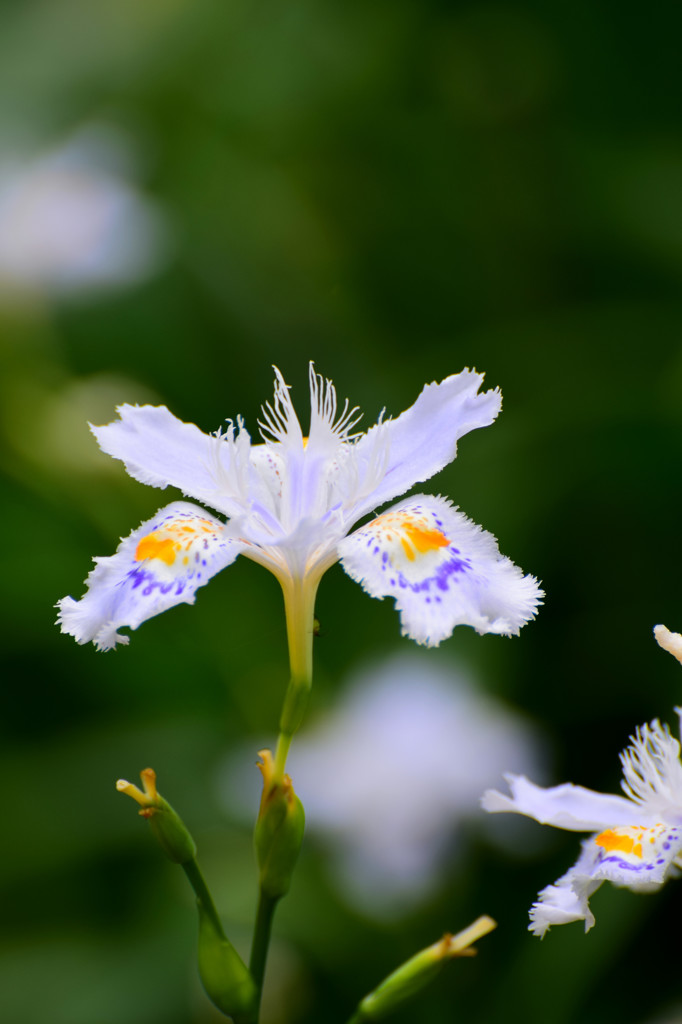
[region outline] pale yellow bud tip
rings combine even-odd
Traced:
[[[156,786],[156,772],[151,768],[147,768],[141,771],[140,776],[144,790],[148,798],[152,800],[156,800],[158,796]]]
[[[653,630],[655,638],[660,647],[672,654],[682,664],[682,635],[678,633],[674,633],[670,631],[662,624],[657,624]]]
[[[484,914],[465,929],[453,936],[447,938],[447,956],[471,955],[474,951],[470,949],[472,944],[496,928],[498,924],[490,917]]]
[[[153,769],[147,768],[140,773],[140,777],[143,785],[144,792],[137,786],[124,779],[119,779],[116,783],[116,787],[117,791],[122,792],[134,799],[145,809],[158,801],[158,796],[156,786],[156,775]]]
[[[131,797],[143,807],[148,806],[149,802],[147,796],[135,785],[124,779],[119,779],[116,783],[116,790],[123,793]]]

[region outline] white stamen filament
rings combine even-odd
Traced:
[[[267,444],[270,440],[266,435],[270,435],[273,441],[286,445],[295,444],[303,449],[303,437],[301,429],[289,392],[289,388],[277,367],[273,367],[276,377],[273,403],[265,403],[262,407],[263,420],[258,421],[261,435]]]
[[[239,432],[236,438],[233,420],[227,420],[227,429],[224,433],[220,429],[212,436],[211,457],[211,474],[217,482],[216,497],[227,494],[243,507],[245,512],[248,507],[248,474],[250,438],[244,427],[243,418],[237,417],[237,424]]]
[[[325,440],[324,433],[330,435],[337,443],[351,440],[355,436],[349,432],[363,418],[358,406],[351,408],[346,397],[342,411],[337,419],[337,397],[335,388],[329,379],[325,381],[322,375],[316,373],[311,362],[309,371],[311,410],[310,439],[318,443]]]
[[[620,755],[623,771],[622,788],[626,795],[641,805],[652,805],[652,810],[671,806],[682,807],[682,766],[679,761],[680,744],[670,733],[668,728],[655,721],[639,728],[632,740],[631,746]]]

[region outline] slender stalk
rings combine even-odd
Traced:
[[[284,700],[280,720],[280,730],[274,759],[272,784],[283,781],[289,748],[304,715],[312,683],[314,619],[314,606],[319,576],[282,580],[285,608],[290,668],[290,679]],[[258,1007],[260,1004],[273,919],[278,900],[260,890],[249,968],[258,990]]]
[[[218,935],[222,939],[226,939],[222,925],[211,895],[199,868],[197,861],[194,859],[181,864],[200,904],[201,903],[210,919]]]
[[[274,765],[274,770],[277,778],[282,778],[284,774],[289,748],[294,735],[280,732],[277,743]]]
[[[314,607],[319,577],[310,576],[286,581],[283,585],[290,666],[290,680],[284,700],[280,720],[280,731],[275,759],[275,776],[281,778],[284,773],[289,748],[293,736],[299,727],[305,712],[312,683],[313,661]]]
[[[259,898],[249,968],[258,989],[258,1006],[262,995],[263,982],[274,913],[278,901],[266,895],[261,891]]]

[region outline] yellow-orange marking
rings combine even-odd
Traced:
[[[634,836],[627,834],[623,834],[616,830],[609,829],[603,832],[595,838],[596,844],[606,850],[607,852],[616,851],[642,858],[642,832],[637,832]]]
[[[179,546],[177,542],[169,538],[161,538],[155,531],[147,536],[141,539],[136,548],[135,557],[137,561],[154,558],[159,559],[170,566],[174,563],[176,556],[176,552]]]
[[[406,556],[412,562],[415,558],[415,551],[421,554],[431,550],[435,550],[449,545],[449,541],[442,532],[436,529],[429,529],[407,522],[403,527],[403,531],[406,537],[401,538],[401,543]]]
[[[200,533],[211,534],[215,532],[215,528],[208,520],[198,519],[193,522],[181,520],[164,525],[153,531],[138,542],[135,553],[135,561],[142,561],[148,559],[159,559],[169,566],[174,564],[177,554],[182,549],[188,552]],[[188,557],[183,557],[183,564],[188,565]]]
[[[397,512],[378,517],[372,525],[374,529],[383,534],[386,541],[392,543],[397,535],[406,558],[410,561],[415,561],[417,554],[422,554],[448,546],[450,542],[441,531],[426,524],[425,517]]]

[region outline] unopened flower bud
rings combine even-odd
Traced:
[[[117,790],[131,796],[141,807],[139,814],[148,820],[153,833],[168,857],[175,863],[184,864],[194,859],[196,855],[196,846],[192,837],[183,822],[168,802],[158,794],[156,787],[156,774],[150,767],[140,773],[143,790],[124,779],[119,779],[116,784]]]
[[[446,961],[456,957],[475,955],[475,950],[471,948],[471,944],[494,929],[497,925],[489,916],[482,916],[457,935],[445,934],[442,939],[418,953],[386,978],[369,994],[362,1000],[352,1020],[352,1024],[380,1019],[431,981],[440,971]]]
[[[258,753],[262,763],[257,764],[263,775],[263,790],[258,818],[255,830],[255,847],[260,873],[260,890],[272,899],[279,899],[288,891],[294,869],[300,850],[304,831],[305,817],[303,805],[295,793],[289,775],[276,778],[272,754],[268,749]]]
[[[210,911],[199,900],[198,904],[199,918],[198,967],[202,983],[207,994],[216,1007],[233,1020],[235,1024],[253,1020],[257,999],[257,988],[250,972],[230,942],[216,926]]]

